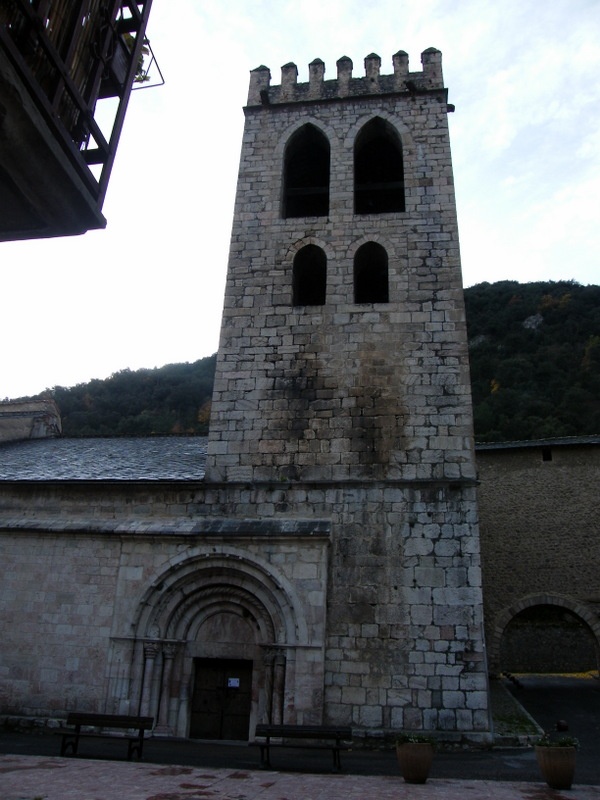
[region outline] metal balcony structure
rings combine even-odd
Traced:
[[[0,241],[72,235],[106,226],[102,209],[132,87],[142,74],[144,54],[148,51],[145,35],[152,0],[0,0]]]

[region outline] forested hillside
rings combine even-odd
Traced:
[[[126,435],[203,434],[207,433],[216,359],[214,355],[191,363],[171,364],[157,369],[123,370],[104,380],[96,380],[70,388],[55,387],[52,393],[61,411],[64,436],[103,436]]]
[[[600,286],[582,286],[574,282],[542,282],[524,284],[508,281],[492,284],[482,283],[465,290],[476,435],[478,441],[520,440],[600,433]]]
[[[505,441],[600,433],[600,286],[582,286],[572,282],[543,282],[523,284],[507,281],[493,284],[482,283],[465,290],[475,418],[477,441]],[[207,429],[215,365],[215,355],[192,363],[174,364],[152,370],[122,371],[105,380],[97,380],[70,388],[56,387],[52,393],[62,413],[63,431],[66,436],[180,434],[205,434]]]

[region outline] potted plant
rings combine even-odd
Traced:
[[[399,736],[396,740],[396,752],[401,773],[405,782],[417,784],[425,783],[428,777],[433,758],[435,740],[425,735],[413,733],[407,733]]]
[[[548,734],[544,735],[535,745],[536,757],[542,776],[550,788],[566,790],[570,789],[573,781],[578,743],[578,739],[567,736],[563,736],[552,740]]]

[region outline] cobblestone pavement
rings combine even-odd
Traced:
[[[0,757],[0,800],[443,800],[568,800],[600,800],[600,786],[574,786],[570,792],[553,791],[541,783],[513,783],[483,780],[430,780],[426,785],[408,785],[398,776],[330,775],[313,775],[259,771],[197,768],[193,767],[36,756],[4,755]]]

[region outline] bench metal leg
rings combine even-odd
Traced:
[[[333,771],[338,773],[341,769],[341,764],[340,753],[338,748],[332,748],[333,762]]]
[[[265,744],[260,744],[260,768],[265,769],[270,768],[270,750],[268,742]]]
[[[79,738],[77,734],[62,734],[60,756],[66,756],[71,749],[71,755],[77,755],[78,745]]]
[[[128,745],[128,750],[127,759],[131,761],[135,753],[137,760],[141,760],[142,756],[142,750],[141,746],[138,741],[129,740]]]

